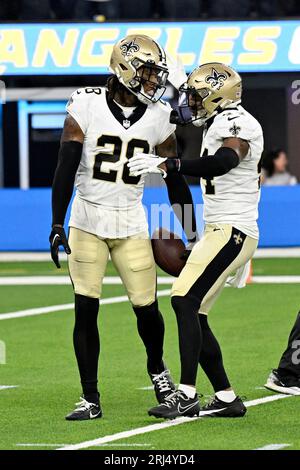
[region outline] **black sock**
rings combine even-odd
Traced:
[[[202,348],[199,357],[199,362],[201,366],[211,383],[213,387],[215,392],[226,389],[230,387],[230,383],[227,377],[224,367],[223,363],[221,350],[218,342],[210,328],[208,324],[207,317],[206,315],[200,314],[199,319],[202,330],[203,338]]]
[[[152,305],[139,307],[132,306],[137,318],[137,326],[139,334],[145,346],[147,355],[147,364],[148,372],[154,374],[158,374],[164,370],[164,365],[162,360],[163,356],[164,326],[163,318],[158,308],[157,299]]]
[[[190,385],[195,385],[197,373],[199,356],[202,345],[202,333],[200,323],[198,317],[198,310],[199,306],[197,301],[193,298],[189,296],[175,296],[171,298],[173,308],[176,314],[178,327],[181,368],[181,376],[180,383]]]
[[[99,305],[99,299],[86,297],[86,296],[75,294],[75,323],[73,335],[73,342],[79,370],[84,397],[88,402],[97,403],[99,400],[99,395],[97,387],[98,363],[100,348],[99,333],[98,331],[97,320]]]

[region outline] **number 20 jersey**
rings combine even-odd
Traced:
[[[257,239],[259,235],[257,226],[258,210],[258,205],[260,194],[260,162],[263,149],[263,135],[261,127],[257,120],[240,105],[235,108],[226,109],[215,117],[208,129],[204,129],[201,156],[214,154],[223,144],[224,138],[235,137],[248,141],[249,151],[245,158],[233,169],[224,175],[212,178],[201,178],[201,185],[204,203],[204,219],[206,223],[221,223],[233,225],[247,235]]]
[[[137,152],[153,153],[156,146],[164,142],[175,130],[175,126],[169,123],[170,106],[162,102],[158,102],[147,106],[140,103],[126,119],[123,109],[110,98],[105,88],[82,88],[73,93],[66,108],[68,113],[74,118],[84,133],[84,139],[82,155],[75,181],[76,193],[72,208],[71,217],[69,225],[95,234],[104,238],[123,238],[147,230],[147,223],[142,204],[142,199],[145,177],[132,177],[126,163]]]

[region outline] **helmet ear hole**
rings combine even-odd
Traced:
[[[222,99],[222,97],[218,97],[212,100],[213,103],[217,103],[221,101]]]
[[[124,71],[129,69],[124,65],[124,64],[121,63],[119,64],[120,68]]]

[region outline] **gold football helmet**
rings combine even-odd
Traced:
[[[194,70],[188,77],[187,82],[180,87],[180,92],[178,108],[180,119],[178,122],[184,124],[192,122],[197,126],[203,125],[205,121],[230,105],[237,104],[241,102],[242,87],[240,75],[230,67],[221,63],[214,62],[201,65]]]
[[[110,61],[110,69],[117,77],[120,82],[131,92],[137,96],[139,100],[145,104],[155,103],[161,98],[166,88],[165,84],[168,76],[168,71],[165,52],[159,45],[159,44],[149,37],[145,35],[129,35],[117,42],[114,46]]]

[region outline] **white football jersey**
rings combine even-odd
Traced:
[[[106,88],[100,88],[85,88],[79,89],[73,93],[66,107],[67,111],[78,123],[84,134],[84,139],[82,155],[75,181],[76,195],[73,203],[70,221],[69,225],[93,233],[104,238],[123,238],[147,230],[147,222],[142,203],[142,199],[145,177],[132,177],[127,166],[128,159],[139,152],[153,153],[156,146],[164,142],[175,130],[176,126],[169,123],[169,118],[171,109],[169,104],[160,101],[147,106],[141,103],[136,107],[130,115],[113,100],[109,98]]]
[[[258,205],[260,194],[260,162],[263,149],[263,135],[261,126],[256,119],[241,106],[236,106],[225,110],[216,116],[208,129],[204,129],[201,156],[212,155],[221,147],[225,138],[236,137],[246,140],[249,145],[248,153],[238,166],[222,176],[211,178],[201,178],[201,185],[204,203],[204,219],[206,223],[229,223],[253,238],[258,238],[258,228],[257,224],[258,212]]]

